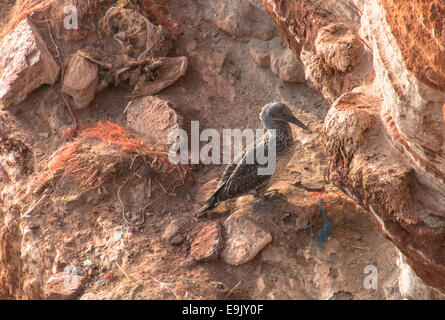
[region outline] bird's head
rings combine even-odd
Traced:
[[[265,123],[271,120],[274,121],[283,121],[287,122],[292,123],[306,130],[310,129],[305,125],[293,115],[289,107],[282,103],[274,102],[273,103],[269,103],[264,106],[260,114],[261,120]]]

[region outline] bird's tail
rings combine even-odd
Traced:
[[[214,208],[219,204],[216,194],[214,194],[207,200],[204,206],[197,211],[195,213],[196,216],[202,216],[205,212]]]

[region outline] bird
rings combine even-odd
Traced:
[[[195,212],[196,216],[201,216],[206,212],[213,209],[225,200],[236,198],[253,192],[256,195],[261,194],[273,182],[275,177],[279,176],[294,154],[296,142],[293,139],[290,123],[294,124],[305,130],[309,130],[309,128],[294,116],[288,106],[279,102],[272,102],[265,105],[260,112],[260,118],[266,133],[252,144],[239,153],[225,169],[214,192],[201,208]],[[276,162],[275,171],[270,174],[258,174],[258,168],[264,168],[268,165],[258,163],[257,158],[251,156],[257,154],[262,153],[267,157],[272,135],[275,137],[276,155]],[[249,156],[254,159],[254,163],[248,163]]]

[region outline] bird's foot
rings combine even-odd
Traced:
[[[272,208],[273,204],[272,200],[282,198],[282,196],[276,189],[272,189],[265,192],[258,192],[254,194],[254,198],[255,202],[253,206],[268,210]]]
[[[270,201],[276,199],[283,198],[282,194],[276,189],[270,189],[272,190],[268,190],[264,193],[263,198],[266,201]]]

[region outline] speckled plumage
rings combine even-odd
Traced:
[[[264,106],[260,114],[263,127],[267,130],[265,135],[246,148],[227,166],[222,175],[218,185],[214,193],[205,204],[196,214],[201,214],[216,207],[219,203],[228,199],[235,198],[256,190],[264,189],[272,182],[273,178],[279,176],[293,155],[295,150],[295,144],[289,122],[293,123],[307,130],[306,126],[293,116],[289,108],[285,105],[281,103],[269,103]],[[258,168],[267,166],[267,164],[262,165],[256,162],[257,156],[253,157],[256,163],[250,164],[246,163],[246,159],[248,159],[250,154],[263,153],[267,158],[269,145],[269,141],[272,133],[268,129],[275,129],[276,153],[276,168],[274,173],[270,175],[258,175]]]

